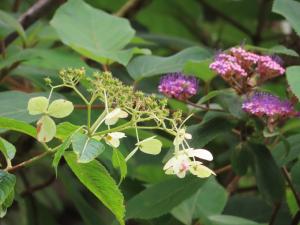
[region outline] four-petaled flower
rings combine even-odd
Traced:
[[[51,117],[58,118],[63,118],[71,114],[74,108],[72,102],[62,99],[54,100],[49,106],[49,101],[50,100],[45,97],[34,97],[29,100],[28,105],[28,110],[30,115],[37,115],[42,114],[42,117],[38,120],[37,125],[37,140],[41,142],[48,142],[52,140],[56,133],[56,127],[55,123]]]
[[[210,176],[211,174],[215,175],[215,173],[207,167],[202,164],[202,162],[195,160],[198,159],[203,159],[209,161],[213,160],[213,156],[212,155],[208,150],[202,149],[198,149],[188,148],[190,149],[186,149],[175,152],[175,154],[165,165],[163,169],[164,169],[166,174],[174,174],[178,176],[179,178],[183,178],[187,175],[186,174],[188,171],[194,175],[201,178],[205,178]]]

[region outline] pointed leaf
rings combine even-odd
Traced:
[[[113,149],[112,159],[112,163],[114,167],[115,168],[119,168],[121,177],[121,180],[125,178],[127,173],[127,165],[124,157],[121,152],[117,149]]]
[[[114,214],[121,225],[126,225],[123,218],[125,213],[124,200],[123,196],[118,187],[113,179],[109,174],[105,168],[105,167],[95,160],[88,163],[83,164],[77,163],[77,158],[75,154],[71,152],[65,152],[64,156],[67,162],[71,169],[78,178],[89,191],[90,191]]]
[[[24,133],[35,138],[36,138],[37,134],[36,129],[32,126],[31,125],[26,123],[22,121],[17,120],[3,117],[0,117],[0,128],[2,128],[17,131],[23,133]]]
[[[101,142],[89,137],[85,134],[78,132],[79,133],[75,133],[72,137],[72,147],[78,158],[78,162],[85,163],[89,162],[96,158],[99,155],[105,150],[105,146]]]

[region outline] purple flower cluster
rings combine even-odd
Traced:
[[[295,113],[293,105],[288,101],[283,101],[278,98],[278,97],[265,92],[255,92],[252,96],[245,100],[242,105],[243,110],[251,114],[258,116],[267,116],[271,117],[276,116],[291,116],[295,115]]]
[[[166,75],[161,78],[160,83],[158,88],[160,92],[169,97],[175,98],[181,100],[186,100],[190,98],[195,95],[198,91],[199,87],[198,81],[195,77],[191,76],[187,76],[179,72],[175,72],[177,73],[171,73]]]
[[[269,56],[265,56],[256,54],[252,52],[247,51],[241,47],[231,48],[228,54],[224,53],[218,54],[213,63],[210,64],[210,69],[211,69],[225,78],[229,78],[234,77],[232,78],[243,77],[248,77],[255,74],[259,74],[262,78],[264,80],[268,79],[272,77],[284,74],[285,70],[276,60]]]

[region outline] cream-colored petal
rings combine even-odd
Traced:
[[[208,150],[204,149],[192,149],[192,148],[188,150],[188,153],[189,157],[195,157],[209,161],[212,161],[213,159],[213,155]]]
[[[71,114],[74,109],[73,103],[69,101],[62,99],[57,99],[59,100],[54,100],[50,105],[48,109],[48,112],[50,116],[57,118],[63,118]]]
[[[41,118],[37,123],[37,137],[38,141],[43,142],[47,142],[51,141],[54,137],[56,133],[56,126],[54,122],[49,116],[45,115],[41,117]]]
[[[28,108],[27,106],[30,115],[36,115],[44,113],[48,112],[47,111],[47,110],[49,102],[47,98],[42,96],[40,97],[35,97],[30,99],[28,103]]]

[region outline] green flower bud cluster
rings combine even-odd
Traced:
[[[85,75],[85,69],[83,68],[78,69],[68,68],[69,69],[64,69],[59,72],[59,75],[65,85],[75,86]]]
[[[125,110],[130,114],[135,116],[137,120],[145,119],[154,120],[157,124],[161,124],[165,118],[170,116],[170,112],[167,106],[167,99],[163,98],[159,99],[154,95],[147,95],[140,91],[135,91],[132,86],[125,85],[118,79],[112,76],[111,72],[105,72],[101,73],[94,73],[94,79],[90,80],[93,90],[102,102],[106,100],[109,108],[114,108],[119,107]],[[179,114],[177,112],[176,120]]]

